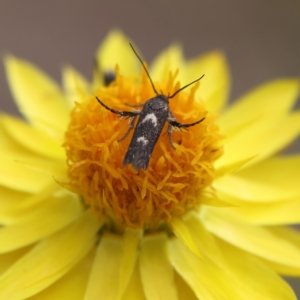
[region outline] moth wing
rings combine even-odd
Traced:
[[[126,154],[123,162],[123,166],[130,164],[138,171],[141,169],[147,169],[147,167],[148,167],[151,155],[151,152],[149,153],[143,149],[142,148],[136,149],[133,148],[129,148]]]

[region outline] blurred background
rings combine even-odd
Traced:
[[[60,70],[63,65],[68,64],[72,65],[90,79],[92,72],[94,54],[100,42],[112,28],[119,28],[134,41],[149,64],[160,51],[174,41],[181,42],[184,47],[186,57],[192,57],[209,50],[220,49],[226,53],[231,70],[232,80],[231,100],[264,81],[280,77],[300,76],[300,0],[272,0],[240,1],[226,0],[202,1],[193,0],[189,1],[167,0],[154,1],[132,0],[123,1],[101,0],[97,1],[61,0],[42,1],[34,0],[19,1],[15,0],[1,0],[0,5],[0,56],[10,53],[33,62],[57,80],[61,80]],[[0,69],[0,110],[14,114],[19,114],[7,87],[3,65]],[[293,286],[300,299],[300,279],[288,279]],[[299,143],[293,147],[299,151]]]

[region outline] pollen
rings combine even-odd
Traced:
[[[80,103],[76,103],[71,115],[71,120],[65,138],[64,146],[67,154],[68,174],[69,180],[68,187],[82,196],[85,202],[99,218],[115,224],[124,223],[131,227],[149,228],[156,227],[168,221],[175,216],[179,216],[189,209],[201,205],[201,195],[205,189],[210,187],[214,178],[214,163],[222,154],[222,148],[220,144],[221,137],[218,127],[215,123],[217,116],[205,110],[203,100],[194,97],[199,84],[197,82],[192,88],[182,91],[170,100],[170,109],[178,121],[184,123],[191,123],[205,117],[204,121],[185,130],[173,130],[172,137],[173,143],[176,149],[172,148],[169,142],[166,124],[153,151],[148,168],[137,171],[130,165],[122,166],[123,160],[130,143],[134,128],[126,139],[118,142],[126,133],[131,120],[121,119],[116,115],[99,104],[96,97],[115,110],[130,111],[143,108],[135,105],[144,103],[151,98],[155,97],[152,87],[145,73],[138,77],[125,77],[119,74],[116,67],[116,80],[108,86],[100,88],[95,95]],[[166,82],[155,82],[156,90],[162,90],[165,95],[171,94],[180,88],[180,84],[176,80],[176,74],[171,74]]]

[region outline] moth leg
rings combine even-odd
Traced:
[[[120,139],[117,141],[119,142],[123,141],[129,134],[130,132],[134,127],[135,122],[137,117],[137,115],[134,116],[130,118],[132,118],[130,122],[129,127],[127,131],[124,136]]]
[[[171,111],[169,111],[169,115],[167,120],[168,122],[168,130],[167,130],[169,141],[170,144],[173,149],[176,150],[175,146],[173,144],[172,139],[172,135],[173,123],[177,121],[175,117]],[[176,125],[175,128],[176,129],[177,129]]]
[[[130,117],[134,117],[140,114],[141,111],[132,112],[126,111],[121,111],[115,110],[111,108],[106,105],[97,97],[96,96],[97,101],[106,109],[112,112],[113,113],[118,114],[122,117],[126,116]]]
[[[181,123],[177,121],[173,115],[172,116],[168,118],[168,120],[169,124],[175,127],[176,128],[181,129],[185,129],[189,127],[193,126],[200,123],[201,122],[206,118],[204,117],[201,119],[195,122],[186,124]]]
[[[169,121],[168,128],[168,132],[167,130],[168,134],[169,142],[171,146],[175,151],[176,149],[174,145],[173,146],[172,137],[172,126]]]

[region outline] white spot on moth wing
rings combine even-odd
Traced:
[[[154,113],[150,113],[146,115],[142,122],[143,123],[148,122],[146,121],[151,121],[156,128],[157,124],[157,118]]]
[[[141,142],[144,144],[142,145],[147,145],[149,141],[143,136],[142,136],[138,138],[137,137],[137,142]]]

